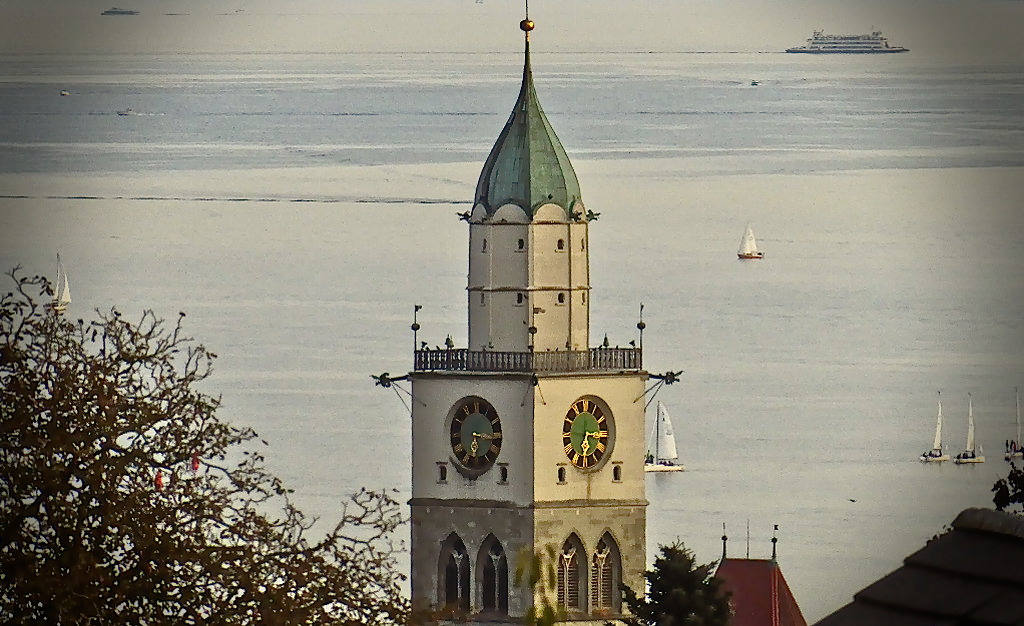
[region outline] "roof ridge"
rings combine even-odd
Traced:
[[[952,527],[957,530],[970,530],[1001,534],[1024,540],[1024,517],[1012,513],[982,508],[967,508],[962,511],[952,523]]]

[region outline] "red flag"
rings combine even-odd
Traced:
[[[163,489],[164,483],[163,475],[162,470],[158,470],[154,480],[156,489],[159,491]]]

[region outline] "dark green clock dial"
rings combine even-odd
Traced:
[[[491,404],[479,398],[469,398],[456,405],[450,427],[450,444],[455,458],[461,466],[469,470],[480,471],[486,470],[493,464],[501,450],[502,438],[501,423],[497,413]]]
[[[584,398],[573,403],[567,412],[563,421],[562,440],[565,454],[573,465],[582,469],[590,469],[595,468],[609,449],[609,422],[602,408],[595,401]]]

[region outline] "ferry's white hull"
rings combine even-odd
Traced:
[[[815,30],[811,39],[806,40],[806,45],[788,48],[784,51],[788,53],[825,54],[877,54],[909,52],[909,50],[901,46],[891,46],[879,30],[869,34],[855,35],[836,35],[826,34],[820,30]]]
[[[795,48],[790,48],[785,51],[791,53],[818,54],[879,54],[909,52],[907,48],[874,48],[852,49],[817,49]]]

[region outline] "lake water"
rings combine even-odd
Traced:
[[[539,97],[575,165],[588,207],[602,214],[591,228],[592,340],[624,345],[634,338],[639,304],[645,303],[645,366],[652,372],[683,369],[682,381],[658,393],[673,415],[685,474],[649,476],[649,550],[680,537],[704,562],[721,556],[722,523],[726,523],[731,556],[749,556],[767,558],[773,524],[779,524],[779,562],[808,621],[818,620],[889,571],[968,506],[991,506],[990,485],[1007,472],[1002,443],[1014,434],[1014,386],[1024,386],[1024,212],[1024,62],[936,63],[914,56],[816,58],[772,53],[560,53],[533,55]],[[52,275],[58,250],[71,276],[74,318],[115,305],[130,316],[151,308],[168,319],[185,310],[189,332],[221,356],[208,390],[223,395],[223,418],[254,426],[268,443],[267,464],[291,486],[301,507],[330,521],[344,495],[364,486],[410,492],[409,423],[404,396],[372,386],[371,374],[407,372],[411,365],[413,304],[422,304],[420,340],[465,344],[466,227],[455,215],[469,207],[479,170],[516,97],[522,57],[498,53],[227,54],[12,55],[0,57],[0,267]],[[969,392],[987,464],[926,466],[915,459],[933,440],[936,392],[942,390],[947,446],[954,455],[964,445]],[[767,256],[760,262],[737,262],[735,251],[748,220]]]

